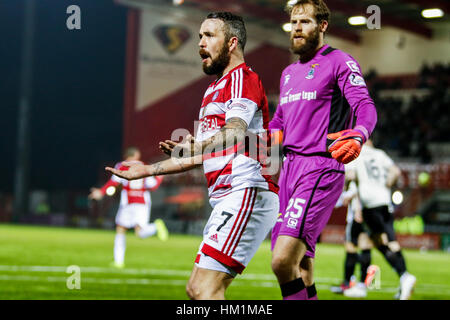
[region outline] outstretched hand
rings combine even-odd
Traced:
[[[137,163],[133,161],[128,162],[124,161],[126,162],[122,162],[122,166],[118,169],[113,168],[109,167],[106,167],[105,170],[110,172],[114,174],[115,175],[128,180],[133,180],[143,178],[149,176],[145,165],[141,163]]]
[[[201,143],[197,142],[192,135],[188,134],[185,138],[183,142],[175,142],[171,140],[167,140],[159,143],[159,147],[161,151],[170,156],[181,157],[187,157],[192,156],[197,153],[201,153]]]
[[[159,145],[159,149],[166,154],[166,155],[171,156],[174,149],[178,144],[178,143],[171,140],[165,140],[164,142],[160,142]]]

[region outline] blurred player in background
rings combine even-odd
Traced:
[[[258,137],[267,132],[269,119],[268,103],[260,78],[245,63],[243,54],[246,41],[246,30],[242,18],[227,12],[216,12],[208,15],[200,27],[199,53],[203,64],[203,71],[209,75],[216,75],[217,79],[208,88],[204,96],[199,114],[200,123],[195,139],[189,134],[181,144],[167,140],[159,145],[164,152],[172,155],[170,159],[147,166],[125,163],[130,167],[127,172],[111,168],[106,169],[126,179],[133,179],[156,175],[183,172],[203,165],[207,181],[211,206],[213,210],[204,230],[203,239],[195,260],[195,264],[186,288],[188,296],[192,299],[224,299],[226,290],[236,275],[241,273],[247,265],[274,224],[279,207],[278,186],[263,171],[263,164],[251,157],[246,140],[247,136]],[[183,150],[186,156],[176,158],[174,150]],[[255,148],[262,145],[256,140]]]
[[[292,27],[291,36],[291,50],[300,56],[299,60],[290,65],[283,71],[280,82],[280,95],[279,104],[269,127],[272,133],[278,130],[283,133],[283,150],[285,155],[279,179],[280,191],[280,213],[272,234],[272,268],[278,280],[283,298],[287,300],[317,300],[317,294],[313,277],[315,250],[317,239],[328,221],[334,207],[344,187],[344,164],[357,158],[363,143],[367,140],[375,126],[377,117],[375,106],[368,92],[358,64],[349,54],[331,47],[324,43],[324,35],[328,27],[330,12],[323,0],[301,0],[288,7]]]
[[[343,192],[335,207],[348,206],[346,221],[347,221],[344,244],[346,255],[344,265],[344,282],[339,286],[335,286],[331,288],[331,292],[344,294],[345,296],[355,298],[363,298],[367,296],[367,284],[371,282],[372,273],[368,276],[367,271],[371,262],[371,249],[373,245],[363,225],[362,209],[358,194],[356,183],[351,181],[347,190]],[[360,276],[360,281],[357,283],[350,283],[357,263],[359,263],[361,271]],[[362,252],[358,254],[358,249]]]
[[[161,219],[156,219],[154,223],[149,223],[151,208],[151,200],[150,191],[156,190],[162,182],[163,177],[152,177],[131,181],[126,180],[112,174],[110,179],[105,185],[100,188],[92,188],[88,199],[101,200],[106,193],[106,190],[111,187],[117,188],[120,184],[122,187],[121,196],[119,209],[115,219],[116,225],[116,234],[114,244],[114,261],[112,265],[118,268],[123,268],[126,248],[126,230],[134,228],[136,235],[140,238],[146,238],[157,234],[158,238],[165,242],[168,238],[168,231],[164,223]],[[124,157],[126,162],[135,163],[143,163],[140,161],[141,153],[136,147],[131,147],[126,150]],[[118,169],[122,167],[122,163],[120,162],[114,166]]]
[[[375,246],[383,255],[387,261],[394,269],[400,277],[400,291],[399,300],[405,300],[409,299],[413,291],[416,281],[416,277],[407,272],[406,264],[399,244],[396,240],[395,232],[393,226],[394,219],[391,200],[391,187],[394,185],[401,173],[400,169],[395,164],[391,158],[382,150],[374,148],[372,141],[368,140],[366,144],[362,149],[361,153],[358,159],[346,165],[346,175],[348,179],[356,181],[358,188],[358,193],[363,209],[363,219],[370,231],[370,235]]]

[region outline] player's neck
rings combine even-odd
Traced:
[[[301,63],[304,63],[309,61],[313,59],[317,53],[325,44],[322,37],[319,38],[319,43],[315,49],[310,51],[310,52],[300,55],[300,57],[299,59]]]
[[[223,77],[223,75],[227,74],[228,72],[241,64],[245,62],[242,56],[238,56],[232,55],[230,59],[230,63],[228,65],[223,71],[222,73],[218,74],[217,73],[217,78],[219,79]]]

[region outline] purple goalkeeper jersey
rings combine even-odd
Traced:
[[[321,154],[327,151],[327,146],[332,142],[327,139],[327,134],[353,128],[363,132],[367,140],[374,128],[377,120],[376,110],[361,73],[359,64],[349,54],[333,48],[328,45],[324,45],[311,60],[305,63],[298,61],[285,68],[280,79],[280,94],[279,103],[275,114],[269,125],[269,130],[283,130],[283,146],[285,151],[292,151],[299,154]]]

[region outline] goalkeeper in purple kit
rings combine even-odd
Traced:
[[[288,300],[317,300],[317,295],[313,277],[313,271],[316,242],[327,222],[343,188],[345,179],[344,164],[357,158],[363,144],[369,137],[375,126],[377,118],[375,106],[370,97],[358,64],[349,54],[324,44],[324,34],[327,30],[330,12],[323,0],[300,0],[288,8],[292,27],[291,36],[291,50],[300,56],[298,61],[290,65],[283,71],[280,81],[280,95],[279,104],[269,127],[272,133],[282,132],[284,159],[279,180],[280,213],[272,232],[272,268],[279,282],[283,299]]]

